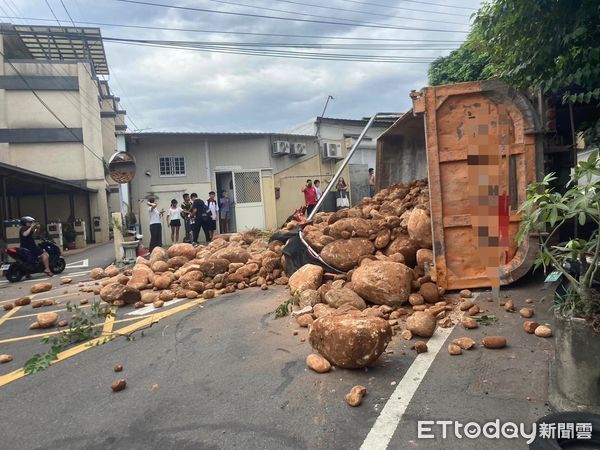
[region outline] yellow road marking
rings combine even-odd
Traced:
[[[39,293],[37,294],[25,294],[19,297],[7,300],[4,300],[0,301],[0,304],[11,302],[13,302],[23,297],[28,297],[32,300],[36,299],[39,296],[44,293]],[[54,300],[60,298],[71,296],[74,296],[80,293],[79,291],[73,291],[75,292],[49,297],[43,297],[39,299],[50,300]],[[49,292],[51,291],[46,291]]]
[[[61,333],[62,331],[54,331],[43,334],[37,334],[12,338],[8,338],[3,340],[0,340],[0,344],[15,342],[33,339],[37,338],[41,338],[45,336],[49,336]],[[120,319],[113,322],[113,324],[116,323],[131,322],[143,318],[148,317],[148,315],[144,316],[139,316],[137,317]],[[96,324],[95,327],[105,326],[103,322],[102,324]]]
[[[0,318],[0,325],[1,325],[13,315],[17,312],[22,308],[21,306],[17,306],[10,310]]]
[[[20,315],[15,317],[11,317],[6,320],[15,320],[24,318],[33,317],[37,316],[38,313],[34,313],[32,314]],[[65,309],[54,310],[50,311],[45,309],[40,310],[40,312],[53,312],[57,313],[65,311],[67,311],[66,307]],[[85,308],[92,306],[88,304],[87,304],[85,305],[80,306],[78,307],[82,309]]]
[[[112,332],[115,321],[115,315],[118,308],[113,306],[112,308],[111,306],[111,315],[106,317],[105,321],[103,325],[102,333],[106,335]]]
[[[179,306],[168,309],[160,313],[150,315],[135,323],[120,329],[112,333],[113,336],[123,335],[131,333],[141,328],[156,322],[162,319],[200,304],[206,301],[206,299],[197,299]],[[105,341],[108,336],[102,336],[66,350],[60,353],[57,360],[51,363],[53,364],[78,354],[92,347]],[[0,387],[26,376],[23,367],[0,377]],[[139,319],[139,317],[131,319],[122,319],[113,323]]]

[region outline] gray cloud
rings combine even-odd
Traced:
[[[157,130],[234,131],[281,131],[311,119],[321,113],[327,94],[336,97],[327,110],[327,116],[358,118],[380,111],[403,111],[410,107],[409,92],[427,85],[427,64],[405,63],[401,64],[289,59],[138,46],[107,42],[105,46],[111,71],[111,86],[138,127]],[[121,3],[113,0],[64,0],[74,20],[158,27],[262,33],[277,33],[370,38],[463,40],[466,34],[383,29],[272,20],[159,8]],[[231,0],[235,2],[318,15],[403,26],[447,30],[468,29],[470,11],[392,0],[363,0],[367,2],[418,9],[422,12],[395,10],[338,0],[321,4],[327,6],[363,11],[354,14],[308,6],[294,5],[279,1]],[[103,36],[142,39],[246,42],[351,43],[321,39],[250,36],[102,27]],[[216,3],[208,0],[155,0],[159,2],[218,10],[319,20],[314,18]],[[38,0],[18,0],[18,12],[21,16],[53,19],[45,3]],[[425,44],[414,44],[424,49],[417,51],[404,50],[386,51],[348,50],[353,53],[430,57],[447,54],[450,50],[426,50]],[[431,0],[435,3],[478,8],[479,0]],[[59,0],[49,1],[64,26],[69,23]],[[367,16],[364,12],[404,16],[408,19]],[[466,14],[462,17],[439,15],[422,10]],[[462,26],[414,19],[462,22]],[[318,4],[319,0],[296,0],[302,3]],[[327,53],[343,53],[343,50],[322,50]],[[448,41],[446,47],[459,45]],[[409,46],[407,42],[394,44]]]

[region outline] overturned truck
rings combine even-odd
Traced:
[[[521,218],[517,211],[525,197],[527,186],[536,179],[543,162],[543,150],[537,138],[540,128],[536,112],[525,96],[501,82],[487,81],[431,87],[410,93],[414,106],[377,139],[377,191],[396,190],[398,185],[410,186],[415,180],[426,179],[429,188],[427,209],[430,219],[433,262],[426,275],[441,288],[451,290],[455,289],[497,287],[517,280],[528,272],[534,261],[538,238],[532,234],[517,245],[516,238]],[[317,236],[312,228],[302,231],[286,245],[287,271],[291,273],[304,263],[315,262],[334,274],[349,270],[349,263],[345,261],[346,268],[332,263],[328,255],[339,256],[339,251],[333,252],[328,247],[336,236],[329,236],[329,229],[320,228],[325,237]],[[350,212],[354,217],[371,220],[375,217],[385,221],[385,214],[378,214],[382,198],[374,202],[365,199],[357,207],[361,212]],[[375,117],[374,115],[325,191],[323,198],[342,172]],[[379,252],[382,260],[393,254],[385,247]],[[358,237],[350,230],[342,237],[369,239],[367,235]],[[324,219],[331,223],[338,219],[316,217],[317,224]],[[370,238],[380,230],[369,229]],[[406,226],[410,216],[406,215],[402,225]],[[352,245],[342,246],[351,252]],[[370,248],[366,241],[359,244]],[[298,251],[305,250],[300,258]]]

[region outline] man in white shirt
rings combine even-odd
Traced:
[[[320,188],[320,181],[315,179],[313,184],[316,192],[316,197],[317,203],[319,200],[322,195]]]
[[[150,240],[149,249],[150,253],[156,247],[162,246],[162,232],[161,217],[164,211],[158,212],[156,199],[152,197],[148,199],[147,204],[149,208]]]

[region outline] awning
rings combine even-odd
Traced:
[[[59,179],[5,163],[0,163],[0,177],[6,177],[7,195],[12,196],[42,194],[44,185],[46,185],[46,193],[51,194],[69,193],[73,191],[97,193],[97,190],[86,187],[81,183]]]

